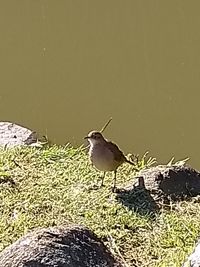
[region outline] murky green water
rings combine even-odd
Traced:
[[[76,145],[81,144],[83,136],[91,129],[100,129],[111,115],[114,120],[105,133],[107,137],[117,142],[125,152],[143,153],[148,150],[162,162],[166,162],[173,156],[179,159],[189,156],[193,166],[200,168],[199,134],[200,58],[200,18],[199,13],[200,1],[172,1],[111,0],[107,1],[85,0],[68,1],[62,0],[23,0],[19,1],[2,1],[0,11],[0,32],[1,36],[0,49],[0,119],[16,122],[34,129],[42,134],[47,134],[54,142],[65,143],[69,141]]]

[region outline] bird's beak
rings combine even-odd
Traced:
[[[87,136],[85,136],[84,139],[89,139],[89,137]]]

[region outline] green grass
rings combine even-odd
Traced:
[[[93,190],[94,186],[99,182],[99,172],[92,167],[83,148],[75,149],[69,146],[64,147],[52,146],[53,147],[39,148],[31,147],[0,150],[0,251],[23,235],[29,230],[38,227],[47,227],[72,222],[86,225],[100,237],[114,254],[121,257],[126,262],[127,266],[132,266],[171,267],[180,267],[187,255],[192,251],[200,229],[200,213],[198,197],[187,202],[172,203],[168,209],[163,209],[153,217],[149,214],[142,214],[130,209],[117,200],[116,194],[111,192],[112,174],[107,174],[105,187]],[[133,181],[135,173],[131,166],[125,164],[119,169],[117,183],[120,188]],[[144,159],[139,165],[144,166]]]

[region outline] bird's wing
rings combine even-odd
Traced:
[[[109,141],[108,143],[107,141],[107,145],[106,143],[108,149],[113,153],[114,157],[115,160],[119,162],[123,162],[122,163],[126,161],[126,159],[123,153],[118,147],[117,145]]]

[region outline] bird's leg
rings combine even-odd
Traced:
[[[106,172],[103,172],[103,175],[101,179],[101,187],[104,186],[104,180]]]
[[[113,187],[113,192],[115,192],[116,186],[116,180],[117,170],[114,170],[114,174]]]

